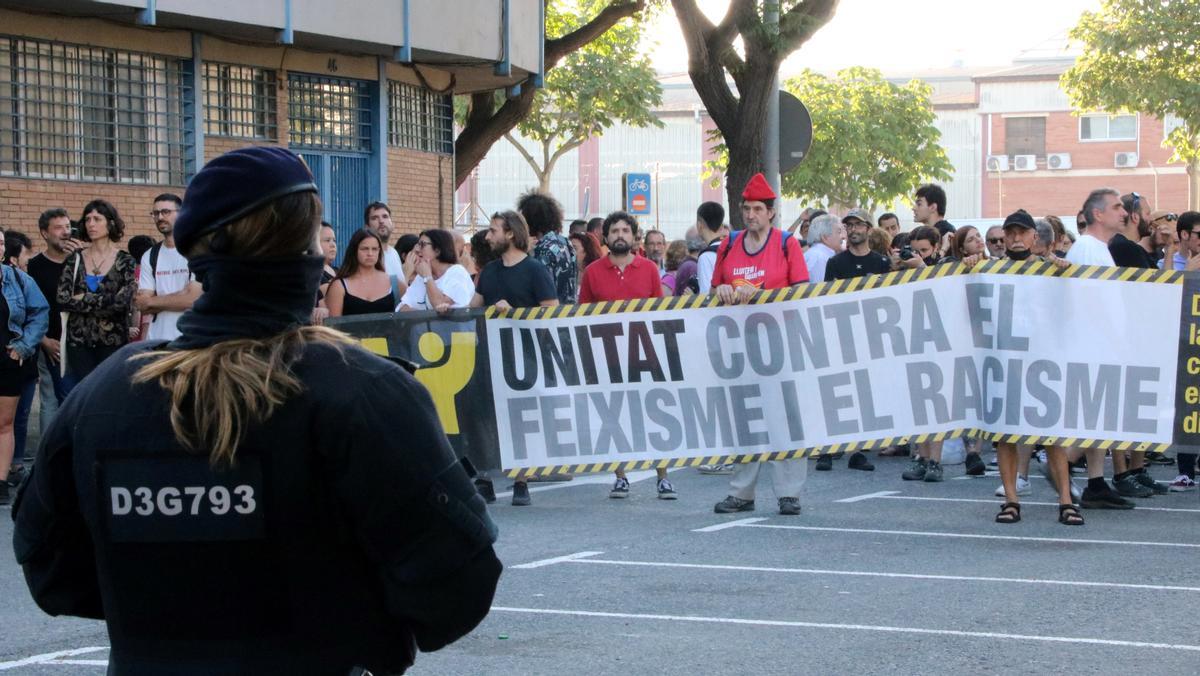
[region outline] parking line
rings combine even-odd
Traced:
[[[764,517],[757,517],[753,518],[747,518],[735,520],[693,530],[693,532],[698,532],[705,533],[714,532],[741,526],[746,526],[768,520]]]
[[[543,559],[523,564],[512,566],[509,568],[516,569],[534,569],[598,555],[604,553],[601,551],[582,551],[577,553],[556,557]]]
[[[32,656],[18,660],[0,663],[0,670],[7,670],[20,667],[49,662],[62,658],[67,658],[105,650],[109,648],[101,646],[102,647],[86,647],[60,651]]]
[[[900,495],[898,491],[886,491],[845,500],[839,500],[834,502],[847,502],[872,499],[883,499],[929,501],[997,504],[997,500],[992,500],[973,498],[960,498],[913,496]],[[1200,509],[1146,507],[1139,503],[1133,511],[1150,511],[1196,513],[1200,513]],[[1021,500],[1021,505],[1048,506],[1057,506],[1058,502],[1038,502]]]
[[[762,620],[738,618],[679,615],[624,613],[577,610],[493,606],[491,611],[523,614],[571,616],[614,619],[663,621],[775,627],[870,631],[892,633],[1026,641],[1160,649],[1200,652],[1200,646],[1193,645],[1077,637],[1027,635],[996,632],[985,632],[874,625],[812,622],[777,620]]]
[[[824,532],[861,533],[956,538],[1061,543],[1074,544],[1097,544],[1108,545],[1174,547],[1179,548],[1200,548],[1200,544],[1167,542],[1132,541],[1105,540],[1077,538],[1057,538],[938,532],[874,529],[844,528],[808,526],[797,526],[757,523],[741,523],[731,522],[738,526],[750,528],[764,528]],[[703,530],[697,532],[709,532]]]
[[[1029,584],[1059,586],[1134,589],[1140,590],[1200,593],[1200,587],[1123,583],[1027,578],[1012,578],[985,576],[970,576],[820,569],[735,565],[643,561],[624,561],[592,558],[572,555],[555,560],[546,560],[553,563],[571,563],[638,567],[695,569],[721,571],[780,573],[789,574],[822,575],[860,577],[872,577],[923,580]]]
[[[881,491],[833,501],[837,503],[852,503],[899,494],[901,491]]]

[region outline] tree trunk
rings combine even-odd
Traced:
[[[1200,157],[1189,161],[1187,168],[1189,190],[1188,195],[1188,209],[1194,211],[1200,210]]]

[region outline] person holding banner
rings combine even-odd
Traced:
[[[480,272],[476,292],[470,302],[470,307],[495,306],[499,311],[522,307],[551,307],[559,304],[555,282],[546,266],[528,254],[530,237],[528,227],[522,215],[514,211],[493,213],[487,234],[487,241],[498,258],[487,264]],[[527,482],[518,479],[513,485],[512,506],[529,506],[531,502]],[[476,482],[476,486],[489,503],[495,500],[494,486],[490,478],[482,475]]]
[[[761,172],[751,178],[742,194],[741,212],[745,229],[731,234],[721,245],[717,252],[712,284],[720,301],[727,305],[750,303],[760,291],[794,286],[809,281],[809,275],[800,244],[796,238],[773,226],[776,195]],[[798,515],[801,511],[799,495],[807,476],[807,462],[803,459],[772,461],[773,483],[780,515]],[[715,513],[730,513],[754,510],[756,485],[763,462],[743,464],[730,480],[730,494],[714,506]]]
[[[1005,501],[995,519],[998,524],[1013,524],[1021,521],[1021,509],[1018,484],[1021,455],[1017,443],[997,443],[997,457]],[[1084,519],[1075,504],[1071,493],[1069,468],[1065,448],[1048,445],[1045,450],[1047,459],[1047,475],[1059,495],[1059,522],[1064,525],[1084,525]],[[1006,217],[1003,228],[1008,259],[1023,261],[1034,259],[1033,251],[1038,243],[1038,227],[1032,216],[1024,210],[1019,210]],[[1069,267],[1069,263],[1056,257],[1048,250],[1048,256],[1041,259],[1052,263],[1061,268]],[[1053,238],[1048,231],[1045,244],[1049,250]],[[971,264],[979,262],[982,258],[972,258]],[[1029,455],[1025,450],[1025,466]]]
[[[623,211],[616,211],[606,217],[603,224],[603,233],[608,252],[606,256],[592,263],[584,272],[580,285],[579,303],[588,303],[646,298],[662,298],[663,290],[657,266],[653,260],[634,255],[633,250],[639,226],[635,217]],[[671,500],[676,499],[677,493],[668,479],[665,467],[657,467],[657,490],[659,499]],[[615,482],[610,492],[610,498],[628,498],[630,487],[624,470],[617,469]]]

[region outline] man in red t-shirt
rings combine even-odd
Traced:
[[[636,242],[639,226],[635,217],[621,210],[610,214],[603,222],[603,236],[608,249],[608,254],[592,263],[585,269],[580,284],[579,302],[585,303],[662,297],[662,286],[657,265],[649,259],[635,255],[633,248]],[[677,493],[667,478],[665,468],[657,468],[657,490],[659,499],[676,499]],[[626,498],[629,494],[629,484],[624,470],[615,470],[616,480],[610,492],[610,498]]]
[[[783,288],[807,282],[809,277],[801,247],[795,238],[773,226],[775,194],[761,173],[752,177],[742,194],[741,212],[745,229],[731,234],[718,249],[712,284],[722,304],[740,304],[750,302],[760,291]],[[799,493],[807,475],[807,460],[773,461],[773,485],[781,515],[796,515],[800,513]],[[729,513],[753,510],[756,485],[763,462],[741,465],[730,481],[730,494],[715,506],[715,513]]]

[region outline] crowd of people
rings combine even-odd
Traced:
[[[325,262],[311,320],[349,315],[494,306],[502,309],[713,293],[724,304],[746,303],[761,291],[946,264],[973,267],[985,261],[1039,259],[1064,267],[1074,264],[1200,270],[1200,213],[1155,210],[1145,196],[1104,188],[1089,193],[1076,217],[1077,234],[1065,228],[1059,217],[1018,210],[984,232],[973,226],[956,227],[946,220],[946,192],[936,184],[922,185],[913,196],[914,230],[901,233],[898,215],[853,208],[841,215],[811,207],[785,229],[776,223],[775,193],[760,173],[747,184],[738,207],[744,229],[731,231],[722,204],[703,202],[684,238],[671,241],[659,229],[643,230],[635,216],[621,211],[564,226],[562,206],[551,196],[533,190],[519,197],[514,210],[500,211],[468,242],[457,230],[433,228],[395,238],[390,206],[380,201],[368,204],[339,264],[334,226],[323,222],[318,243]],[[22,479],[27,423],[35,391],[39,392],[43,429],[71,388],[120,347],[137,339],[173,341],[180,333],[175,323],[200,295],[200,287],[171,238],[181,199],[166,193],[154,199],[150,214],[162,238],[135,237],[121,250],[125,224],[113,204],[100,199],[88,203],[77,221],[61,208],[44,211],[37,225],[45,250],[31,258],[31,239],[16,231],[5,232],[4,305],[9,333],[8,351],[0,361],[0,477],[0,500]],[[1114,453],[1111,482],[1104,477],[1104,451],[1047,447],[1027,448],[1001,443],[994,447],[1004,505],[995,520],[1004,524],[1020,521],[1020,497],[1029,493],[1030,459],[1039,458],[1059,498],[1061,524],[1083,524],[1081,508],[1130,509],[1135,499],[1195,488],[1196,455],[1180,453],[1173,459],[1159,453]],[[702,466],[706,474],[732,474],[728,496],[714,507],[719,514],[753,510],[760,464]],[[887,447],[879,455],[912,457],[902,479],[935,483],[944,480],[943,441]],[[772,462],[775,493],[780,514],[800,514],[800,491],[807,477],[807,460]],[[986,475],[985,442],[964,438],[964,472],[971,477]],[[1146,469],[1152,463],[1178,464],[1178,476],[1171,483],[1155,482]],[[676,499],[679,494],[662,468],[655,483],[659,499]],[[876,467],[861,450],[848,455],[847,468],[872,472]],[[618,470],[609,497],[628,497],[631,484]],[[531,504],[526,481],[514,483],[512,505]],[[482,476],[476,486],[488,501],[496,500],[492,479]],[[836,457],[821,454],[814,463],[816,471],[831,471]],[[1071,471],[1087,471],[1087,485],[1080,491],[1070,480]]]

